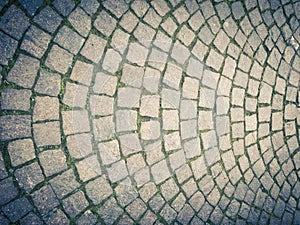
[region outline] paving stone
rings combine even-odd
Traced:
[[[77,54],[81,48],[84,42],[84,39],[78,34],[66,26],[63,26],[56,35],[54,39],[55,42],[65,49],[74,54]]]
[[[145,71],[143,83],[143,87],[144,86],[146,90],[150,91],[152,93],[156,93],[158,90],[158,88],[160,80],[160,75],[159,71],[151,68],[147,67]]]
[[[55,225],[53,224],[58,224],[58,223],[66,225],[69,224],[69,221],[67,217],[62,211],[63,210],[57,209],[50,215],[51,216],[44,219],[46,220],[46,224]]]
[[[24,89],[16,90],[18,89],[13,89],[7,88],[9,89],[5,89],[1,94],[2,95],[1,102],[1,109],[4,110],[14,110],[29,111],[30,107],[30,103],[31,91],[29,90]]]
[[[46,6],[38,15],[34,17],[34,22],[38,23],[40,26],[51,33],[54,33],[62,21],[62,19],[53,9],[48,6]]]
[[[121,80],[123,83],[129,86],[137,87],[137,88],[141,87],[143,81],[144,69],[141,67],[133,66],[129,64],[125,64],[123,68]]]
[[[0,125],[2,129],[1,128],[0,138],[2,141],[7,140],[9,140],[17,138],[23,138],[30,137],[32,136],[31,131],[31,120],[30,116],[26,115],[7,115],[5,116],[1,116],[0,121]]]
[[[60,0],[55,0],[53,3],[54,7],[64,16],[68,16],[73,9],[74,9],[75,5],[71,0],[64,1]]]
[[[115,189],[118,203],[123,207],[130,204],[132,202],[138,197],[138,195],[137,191],[135,187],[131,186],[128,185],[128,181],[127,179],[124,183],[120,183]]]
[[[217,71],[219,71],[221,67],[221,65],[223,62],[223,56],[218,53],[214,50],[211,50],[206,61],[206,64],[211,67],[215,69]]]
[[[93,155],[89,157],[82,160],[75,164],[80,178],[82,181],[86,181],[91,179],[99,175],[101,175],[101,169],[96,155]]]
[[[200,11],[197,11],[189,20],[188,22],[191,27],[194,31],[198,30],[202,25],[204,22],[205,21]]]
[[[174,150],[176,149],[180,149],[181,147],[180,135],[179,132],[174,132],[164,135],[164,140],[165,150],[168,151]]]
[[[106,43],[107,42],[103,39],[93,34],[90,34],[90,35],[85,43],[83,48],[81,49],[80,54],[81,54],[88,59],[94,62],[94,63],[98,63],[100,60],[102,56]]]
[[[149,4],[147,2],[141,1],[134,1],[136,2],[132,2],[131,6],[132,10],[136,13],[137,16],[141,18],[142,16],[143,18],[143,14],[144,16],[146,12],[149,7]]]
[[[163,88],[161,92],[161,95],[162,103],[161,103],[163,108],[169,108],[174,109],[179,108],[180,101],[180,97],[179,92],[171,89]]]
[[[184,25],[179,31],[177,34],[177,38],[183,42],[186,46],[189,46],[192,42],[195,36],[193,32],[186,26]]]
[[[3,211],[8,217],[12,222],[15,222],[21,218],[25,215],[30,211],[32,210],[32,207],[30,203],[27,198],[23,197],[18,199],[17,199],[3,207]]]
[[[43,56],[47,49],[51,39],[51,36],[45,32],[34,26],[31,26],[27,32],[26,32],[22,43],[20,47],[21,49],[26,51],[38,58],[40,58]]]
[[[170,156],[169,154],[169,159],[170,165],[172,170],[174,170],[182,166],[186,162],[185,159],[184,151],[181,149],[177,150],[174,154],[173,152]]]
[[[25,88],[30,88],[33,86],[39,67],[39,62],[38,60],[28,56],[21,54],[20,54],[16,61],[16,62],[13,67],[9,72],[7,76],[7,80]]]
[[[214,38],[214,34],[211,31],[207,26],[206,24],[205,26],[204,26],[200,29],[200,33],[198,35],[199,39],[207,45],[211,44],[211,42],[212,42]]]
[[[169,86],[173,88],[178,90],[179,89],[179,85],[182,78],[182,70],[176,66],[168,63],[167,68],[164,74],[163,82]]]
[[[193,119],[197,117],[197,103],[196,101],[188,100],[182,100],[180,104],[180,119],[182,120],[189,119]]]
[[[164,154],[162,152],[162,147],[160,142],[158,141],[151,144],[145,146],[146,160],[149,165],[151,165],[159,161],[164,158]]]
[[[142,122],[141,125],[141,138],[145,140],[152,140],[156,139],[160,137],[160,122],[155,120],[149,120],[151,121]]]
[[[91,135],[89,134],[79,134],[75,135],[69,136],[66,138],[68,151],[71,157],[78,159],[84,157],[92,152]]]
[[[24,139],[20,140],[17,140],[9,143],[8,148],[8,152],[13,166],[17,166],[27,162],[35,158],[35,151],[33,143],[31,139]]]
[[[121,159],[118,141],[114,140],[113,141],[103,142],[98,144],[98,147],[101,159],[103,164],[105,165],[113,163]]]
[[[128,50],[127,57],[126,57],[130,62],[138,64],[139,66],[143,66],[146,61],[147,56],[148,52],[148,49],[137,43],[131,43]],[[143,41],[145,41],[144,39]]]
[[[197,156],[200,156],[201,152],[200,139],[198,138],[194,139],[193,139],[184,143],[183,146],[185,153],[186,158],[189,159],[193,158]]]
[[[103,3],[104,7],[111,11],[113,14],[119,18],[128,10],[128,6],[126,2],[124,0],[120,1],[112,0],[114,1],[106,1]]]
[[[116,29],[114,33],[113,34],[111,42],[111,46],[115,49],[121,53],[123,53],[126,48],[127,44],[128,46],[129,36],[130,38],[129,34],[128,34],[124,32],[120,29]]]
[[[154,117],[158,117],[159,115],[159,105],[160,97],[157,95],[144,95],[143,97],[142,95],[141,101],[140,114],[143,116]]]
[[[97,10],[100,4],[95,0],[90,0],[92,1],[86,0],[82,0],[84,1],[81,1],[80,5],[85,11],[86,12],[91,16],[95,13],[96,13]]]
[[[8,8],[8,9],[5,14],[1,17],[0,24],[1,27],[3,31],[4,31],[10,35],[14,38],[18,40],[20,40],[22,36],[25,31],[29,26],[29,18],[26,17],[25,13],[18,8],[14,5],[13,5]]]
[[[56,45],[53,45],[47,58],[45,62],[45,65],[51,69],[59,72],[63,74],[67,73],[71,65],[73,59],[73,55],[65,50]]]
[[[38,147],[44,146],[55,145],[60,145],[61,143],[61,135],[60,126],[59,122],[44,122],[46,123],[33,124],[33,133],[35,142]]]
[[[167,222],[168,223],[172,223],[172,221],[176,218],[176,214],[177,214],[167,203],[161,211],[160,214]]]
[[[39,160],[46,176],[50,176],[57,173],[61,172],[63,170],[67,169],[66,158],[65,154],[60,150],[46,150],[48,151],[44,151],[39,154]]]
[[[63,198],[64,196],[68,194],[74,190],[79,187],[79,183],[76,180],[76,178],[73,171],[70,169],[55,177],[49,181],[55,193],[59,199]]]
[[[27,192],[30,192],[33,188],[44,180],[44,175],[43,177],[42,171],[38,163],[36,162],[33,163],[29,165],[25,166],[24,166],[14,172],[14,175],[20,186],[23,189]]]
[[[38,121],[53,120],[59,120],[59,102],[57,98],[49,97],[45,96],[47,97],[36,97],[35,100],[35,104],[33,112],[33,120],[34,122]]]
[[[112,194],[112,190],[110,186],[104,177],[100,177],[96,179],[92,181],[91,181],[87,184],[86,185],[86,193],[88,197],[92,200],[94,204],[98,204],[108,197]],[[97,188],[101,186],[102,187],[101,189]]]
[[[187,77],[185,77],[184,80],[182,90],[182,96],[186,98],[193,99],[197,99],[199,87],[199,81],[195,79]]]
[[[120,19],[120,24],[123,28],[129,32],[132,32],[133,30],[136,26],[138,22],[138,18],[130,11],[127,11],[122,17],[121,21]],[[146,2],[143,3],[147,4]],[[133,2],[132,6],[134,4]]]
[[[120,160],[110,165],[111,166],[107,168],[109,178],[112,183],[120,181],[124,179],[128,174],[124,160]]]
[[[172,36],[177,28],[176,24],[171,18],[167,18],[161,25],[162,28],[171,36]]]
[[[123,210],[118,206],[116,201],[114,198],[110,198],[109,200],[104,203],[104,204],[97,212],[104,221],[108,224],[112,223],[117,220],[120,215],[122,214]],[[112,212],[111,210],[113,207],[114,211]]]
[[[120,63],[122,59],[120,55],[115,51],[111,49],[108,49],[105,55],[104,61],[102,65],[103,69],[108,71],[112,73],[114,73],[118,70],[119,66]]]
[[[98,94],[106,94],[110,96],[113,96],[116,90],[118,80],[116,76],[110,76],[103,73],[97,73],[95,79],[95,83],[93,87],[93,91]]]
[[[107,13],[106,11],[102,10],[94,22],[94,25],[96,29],[105,35],[108,36],[113,32],[114,28],[116,25],[116,20]]]
[[[215,89],[216,89],[220,75],[217,73],[213,72],[209,70],[204,70],[203,76],[201,84],[210,88]]]
[[[12,59],[12,58],[17,47],[18,42],[2,32],[0,32],[0,38],[1,42],[0,46],[1,52],[3,52],[3,54],[1,54],[0,60],[0,64],[4,65],[8,65],[9,60]]]
[[[61,80],[60,75],[53,73],[48,72],[43,70],[41,70],[40,73],[40,75],[35,86],[34,90],[39,93],[44,94],[51,96],[56,96],[59,94],[61,86]],[[51,85],[48,84],[51,83]]]
[[[202,41],[197,40],[196,43],[193,48],[192,52],[199,60],[203,61],[204,57],[208,51],[208,47],[201,42]]]
[[[154,9],[149,9],[147,13],[144,18],[145,21],[154,28],[158,28],[159,25],[162,20],[162,18],[156,13]]]
[[[119,132],[126,131],[137,130],[137,112],[133,110],[117,110],[115,116],[116,114],[116,131]]]
[[[16,187],[14,186],[12,178],[7,178],[1,181],[0,182],[0,186],[2,191],[0,195],[1,195],[0,201],[0,205],[3,205],[9,202],[15,198],[18,194],[18,191]]]
[[[170,173],[165,160],[163,160],[155,164],[151,167],[151,173],[153,177],[156,184],[160,183],[170,177]]]
[[[91,95],[90,98],[90,104],[91,114],[93,115],[97,115],[104,116],[113,114],[114,108],[114,99],[110,97],[105,96]]]
[[[91,20],[90,18],[81,8],[77,7],[70,15],[68,18],[68,20],[72,25],[82,36],[87,37],[88,34],[91,28]]]
[[[99,119],[94,119],[93,122],[94,131],[95,139],[98,140],[106,140],[110,139],[114,136],[115,130],[113,119],[113,116],[108,116],[104,117],[100,117]],[[86,119],[88,119],[87,116]],[[83,123],[82,125],[84,125]]]
[[[165,201],[164,200],[160,194],[155,195],[149,202],[149,205],[153,211],[157,213],[162,207]]]
[[[190,55],[190,51],[183,45],[178,41],[176,41],[172,50],[171,57],[175,59],[175,61],[179,63],[180,64],[184,64],[187,59]]]
[[[121,145],[122,154],[126,156],[133,153],[138,152],[142,150],[139,138],[137,134],[133,133],[134,134],[127,134],[120,136],[119,137]]]
[[[181,129],[180,128],[181,133],[181,137],[182,139],[186,139],[194,137],[196,137],[197,133],[197,121],[195,120],[185,120],[187,121],[183,121],[180,123]]]
[[[152,28],[148,26],[143,23],[139,22],[133,33],[134,37],[136,37],[139,42],[144,45],[148,47],[150,47],[150,42],[152,41],[155,34],[155,32]],[[144,50],[145,52],[147,51],[145,50]]]
[[[204,87],[200,89],[200,95],[199,106],[205,108],[213,108],[215,104],[215,92],[212,90]]]
[[[83,192],[82,191],[78,191],[67,198],[63,200],[63,206],[67,214],[72,218],[79,214],[82,211],[89,205],[88,202],[85,197]]]
[[[82,132],[86,132],[90,131],[90,126],[88,120],[88,116],[87,111],[80,111],[76,110],[74,111],[66,111],[62,112],[63,126],[63,128],[65,135],[73,134]]]
[[[198,126],[199,130],[202,130],[213,129],[213,116],[212,111],[199,111],[198,122]]]
[[[42,223],[42,220],[35,214],[31,212],[29,214],[22,219],[21,219],[20,223],[23,225],[24,224],[30,224],[37,225]]]
[[[90,85],[93,73],[93,66],[84,62],[78,60],[75,64],[72,71],[70,78],[71,79],[78,82],[88,86]]]
[[[117,103],[119,107],[135,108],[139,108],[139,101],[141,93],[141,90],[136,88],[126,87],[122,88],[119,88],[118,91],[118,98]]]
[[[48,212],[59,205],[59,204],[58,200],[53,191],[50,185],[46,185],[44,186],[38,190],[32,193],[31,195],[35,205],[38,209],[42,216],[43,215],[47,214]]]
[[[77,219],[76,224],[78,225],[91,224],[95,224],[97,221],[96,217],[91,211],[87,210],[86,210],[84,214]]]
[[[147,209],[145,204],[144,204],[142,200],[138,199],[135,200],[135,201],[130,204],[130,205],[126,207],[126,211],[131,215],[133,219],[137,220],[146,210]]]

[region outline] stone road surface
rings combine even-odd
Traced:
[[[299,144],[300,122],[299,106],[300,96],[300,0],[248,0],[244,1],[220,0],[102,0],[0,0],[0,40],[1,100],[0,135],[1,143],[0,166],[0,224],[204,224],[300,224],[300,157]]]

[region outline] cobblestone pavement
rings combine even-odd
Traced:
[[[151,1],[135,0],[33,0],[0,0],[0,31],[1,109],[0,126],[1,130],[0,179],[0,224],[188,224],[300,224],[300,155],[299,146],[300,118],[299,111],[300,91],[299,87],[300,69],[300,0],[248,0],[244,1],[156,0]]]

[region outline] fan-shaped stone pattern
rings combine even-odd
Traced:
[[[0,186],[3,193],[0,197],[0,222],[4,224],[19,222],[23,224],[60,224],[64,223],[87,224],[103,223],[108,224],[167,224],[175,222],[179,224],[224,224],[228,223],[273,224],[277,223],[300,224],[299,181],[300,156],[299,149],[299,98],[300,58],[299,54],[300,28],[299,1],[271,1],[219,2],[188,0],[178,1],[157,0],[150,2],[137,0],[129,1],[106,0],[101,2],[96,0],[67,1],[55,0],[50,3],[24,1],[0,3],[1,73],[1,125]]]

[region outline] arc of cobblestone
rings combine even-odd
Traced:
[[[299,179],[300,156],[299,149],[299,92],[300,62],[299,49],[300,35],[298,1],[202,1],[190,0],[182,1],[98,0],[4,1],[0,2],[0,37],[1,101],[0,134],[2,150],[0,156],[0,223],[43,224],[135,224],[225,224],[229,223],[246,224],[300,224]]]

